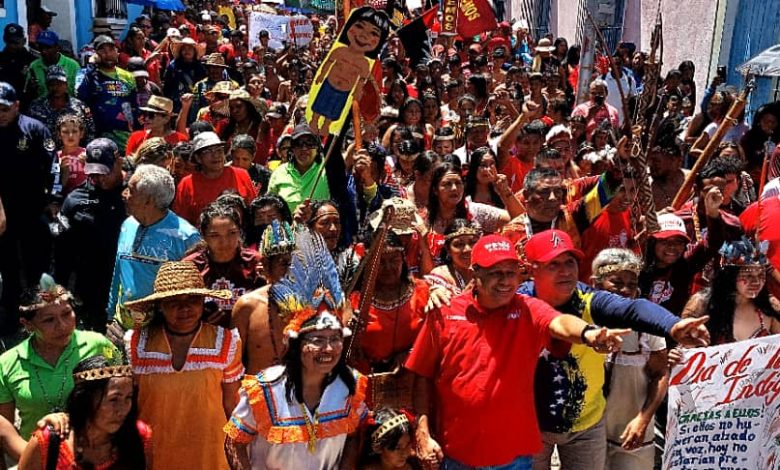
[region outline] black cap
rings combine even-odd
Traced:
[[[99,174],[103,175],[111,173],[119,152],[117,145],[111,140],[107,138],[97,138],[89,143],[86,148],[86,162],[84,170],[86,174]]]
[[[300,124],[295,127],[291,135],[293,142],[294,142],[303,137],[309,136],[317,138],[317,136],[310,127],[310,126],[304,123],[305,124]]]
[[[0,82],[0,105],[12,106],[17,100],[16,92],[13,86],[6,82]]]
[[[23,42],[25,37],[24,30],[21,26],[15,23],[10,23],[4,28],[4,32],[3,36],[4,42]]]
[[[107,35],[101,35],[96,37],[93,42],[93,46],[96,51],[100,49],[103,46],[108,44],[112,45],[116,47],[116,43],[115,43],[114,39]]]
[[[280,119],[278,118],[283,118],[287,116],[287,109],[285,105],[281,103],[275,103],[269,110],[266,114],[266,117]]]

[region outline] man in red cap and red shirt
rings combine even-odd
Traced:
[[[532,455],[541,450],[541,438],[535,413],[533,385],[535,367],[542,349],[553,349],[553,338],[570,343],[582,343],[605,353],[621,344],[620,336],[628,331],[593,327],[581,319],[571,315],[561,315],[544,302],[516,293],[521,280],[520,261],[511,240],[497,235],[480,238],[472,250],[475,287],[454,298],[451,305],[429,313],[405,366],[417,375],[415,386],[415,409],[419,416],[416,437],[420,447],[419,457],[430,464],[444,460],[444,468],[474,468],[494,466],[510,469],[531,469]],[[429,423],[432,410],[437,419],[435,424]]]
[[[542,433],[543,450],[534,457],[533,470],[549,469],[552,451],[557,445],[562,468],[578,468],[587,461],[589,468],[604,468],[607,442],[604,421],[605,397],[603,392],[605,356],[579,344],[574,344],[561,355],[561,348],[544,348],[537,366],[534,385],[536,412]],[[518,292],[532,296],[552,306],[558,311],[582,319],[587,326],[586,330],[597,329],[593,324],[628,327],[641,332],[671,338],[678,343],[695,346],[707,346],[709,339],[704,318],[681,320],[666,309],[645,299],[632,300],[604,291],[595,291],[585,284],[578,282],[578,264],[584,256],[574,245],[569,235],[564,231],[552,229],[537,233],[530,238],[524,247],[524,256],[534,280],[523,283]]]

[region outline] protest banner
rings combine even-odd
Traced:
[[[302,15],[291,16],[275,15],[256,12],[253,12],[250,18],[249,27],[249,48],[251,49],[259,44],[259,39],[258,35],[259,31],[264,29],[269,32],[269,44],[271,48],[280,49],[283,47],[282,41],[286,41],[300,47],[307,45],[313,39],[313,26],[310,19]]]
[[[316,74],[310,90],[306,112],[306,119],[313,131],[322,136],[339,133],[351,111],[353,95],[360,99],[366,86],[376,86],[371,71],[380,51],[386,40],[389,33],[389,20],[384,11],[379,11],[369,7],[361,7],[352,11],[343,28]]]
[[[442,4],[442,30],[441,34],[445,36],[453,36],[457,35],[456,28],[456,24],[458,13],[458,0],[444,0]]]
[[[252,12],[249,21],[249,48],[250,50],[260,44],[258,35],[260,31],[264,29],[269,32],[269,46],[275,49],[279,49],[283,48],[282,41],[286,41],[287,37],[284,25],[289,17],[256,12]]]
[[[780,469],[780,380],[780,335],[776,335],[712,347],[685,350],[681,362],[673,369],[670,377],[668,418],[663,468],[668,470],[741,469]]]

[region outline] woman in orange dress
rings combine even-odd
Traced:
[[[222,427],[236,405],[240,383],[244,370],[241,360],[241,346],[238,332],[201,322],[205,297],[229,299],[231,292],[206,289],[196,266],[191,262],[166,262],[160,269],[155,280],[154,294],[125,305],[133,310],[146,312],[156,310],[148,325],[130,331],[126,337],[126,347],[138,388],[139,418],[150,425],[155,433],[152,469],[168,470],[179,468],[212,470],[229,469],[223,448],[224,437]]]

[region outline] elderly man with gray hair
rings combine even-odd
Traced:
[[[589,85],[589,100],[575,107],[571,116],[583,116],[586,120],[586,132],[589,140],[593,132],[602,121],[608,120],[612,128],[617,129],[620,123],[618,110],[606,101],[608,94],[608,87],[606,82],[601,79],[596,79]]]
[[[175,187],[173,178],[169,172],[163,168],[149,164],[144,164],[137,167],[124,192],[123,197],[129,217],[123,222],[119,238],[112,282],[107,310],[109,322],[115,321],[109,328],[115,334],[119,333],[116,327],[131,328],[134,322],[128,311],[124,307],[125,302],[152,294],[154,281],[158,270],[164,262],[181,260],[184,256],[186,251],[201,239],[197,229],[169,209],[175,194]]]

